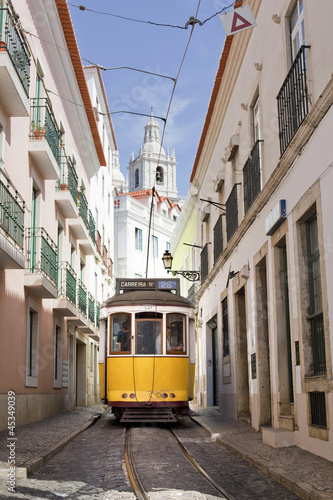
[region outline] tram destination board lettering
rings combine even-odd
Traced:
[[[152,291],[157,290],[161,290],[168,291],[175,290],[178,295],[180,288],[179,279],[177,278],[170,279],[166,278],[160,279],[140,279],[120,278],[116,278],[116,295],[122,292],[138,290],[148,290]]]

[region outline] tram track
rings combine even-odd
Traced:
[[[146,492],[141,481],[135,465],[131,443],[131,427],[127,425],[125,433],[125,462],[129,478],[136,497],[140,500],[149,500],[150,497],[147,491]],[[172,429],[165,427],[165,429],[169,436],[173,439],[182,455],[194,468],[219,494],[220,498],[227,500],[237,500],[234,496],[229,493],[212,478],[200,465],[181,442],[177,435]]]

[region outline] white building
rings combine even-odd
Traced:
[[[201,283],[197,293],[198,307],[198,402],[205,406],[218,405],[223,413],[262,430],[263,440],[274,447],[295,445],[333,461],[333,396],[332,387],[333,345],[333,220],[333,152],[332,141],[333,119],[333,33],[331,27],[333,3],[327,0],[318,3],[311,0],[277,0],[273,2],[250,0],[249,4],[257,22],[257,26],[226,38],[191,176],[197,211],[197,244],[203,247],[200,257]]]
[[[128,168],[129,174],[129,191],[147,190],[155,186],[160,194],[167,197],[172,200],[177,200],[176,169],[177,164],[174,150],[166,155],[164,150],[161,146],[158,123],[151,113],[151,118],[145,126],[144,142],[140,149],[138,156],[134,159],[134,152],[132,154]]]
[[[120,174],[116,169],[117,177],[120,187],[115,190],[114,211],[115,247],[115,276],[120,277],[146,277],[150,278],[167,276],[162,260],[162,256],[166,249],[170,249],[170,239],[181,209],[177,202],[176,171],[176,159],[174,153],[166,156],[160,142],[158,122],[151,116],[149,121],[145,126],[144,143],[141,147],[138,157],[131,160],[128,167],[129,173],[129,193]],[[154,198],[152,195],[154,186]]]

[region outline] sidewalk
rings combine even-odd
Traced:
[[[245,460],[289,489],[301,498],[308,500],[333,500],[333,463],[295,446],[280,448],[274,448],[262,442],[262,433],[249,426],[222,416],[217,408],[210,408],[204,409],[195,405],[190,405],[193,412],[192,418],[206,428],[216,440],[220,444]]]
[[[8,441],[8,430],[0,432],[0,477],[8,477],[9,469],[8,459],[10,451],[8,447],[9,442],[15,443],[15,454],[16,478],[23,479],[29,474],[41,468],[45,462],[59,451],[71,440],[87,428],[95,423],[104,412],[107,406],[103,404],[98,404],[85,407],[79,407],[74,410],[70,411],[29,424],[18,427],[15,431],[15,442],[12,437]]]

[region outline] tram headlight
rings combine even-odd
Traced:
[[[167,398],[168,396],[168,394],[167,393],[163,393],[162,396],[163,398]]]
[[[169,394],[170,398],[175,398],[175,394],[173,393],[171,393]]]
[[[131,393],[129,397],[132,399],[136,398],[135,397],[135,393]]]
[[[128,394],[127,393],[123,393],[122,396],[122,398],[127,398]]]

